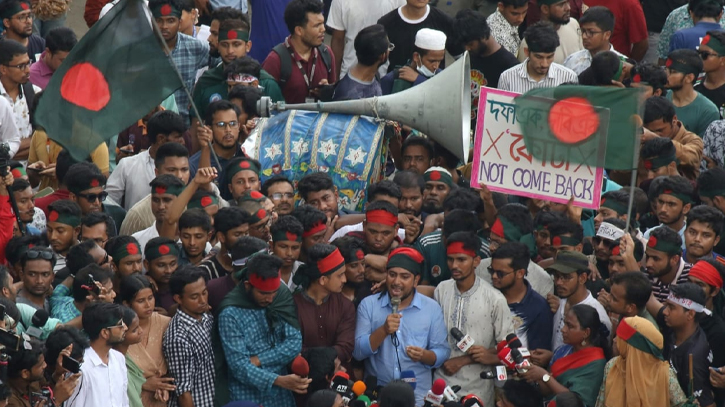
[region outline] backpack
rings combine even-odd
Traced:
[[[280,88],[284,88],[292,72],[292,56],[290,51],[284,42],[277,45],[272,50],[280,56],[280,73],[279,84]],[[331,67],[332,60],[329,49],[325,44],[321,44],[317,49],[327,70],[328,77],[332,70],[332,65]]]
[[[26,98],[26,102],[29,109],[31,108],[34,100],[35,94],[34,87],[33,89],[33,84],[28,81],[24,84],[20,85],[22,86],[23,96],[24,97]]]

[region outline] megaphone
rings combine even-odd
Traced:
[[[322,102],[288,105],[283,102],[273,103],[269,97],[262,97],[257,106],[262,117],[269,117],[272,113],[290,110],[300,110],[368,116],[396,121],[422,132],[454,154],[465,163],[468,161],[470,138],[471,86],[470,73],[470,58],[467,51],[459,60],[430,79],[405,91],[390,95],[357,100],[334,102]]]

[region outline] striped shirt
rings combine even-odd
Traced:
[[[677,273],[673,283],[668,284],[664,283],[656,277],[652,277],[649,273],[646,273],[652,285],[652,292],[659,302],[665,303],[670,293],[670,286],[673,285],[687,283],[689,272],[692,266],[691,264],[685,262],[683,258],[681,258]]]
[[[555,87],[565,83],[578,83],[578,77],[576,73],[568,68],[556,63],[552,63],[545,78],[538,82],[531,78],[527,70],[527,65],[529,60],[528,57],[525,61],[503,72],[500,77],[498,87],[499,89],[518,93],[524,93],[532,89]]]

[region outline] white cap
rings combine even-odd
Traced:
[[[415,46],[421,49],[433,51],[444,50],[447,38],[445,34],[440,31],[427,28],[423,28],[418,31],[416,35],[415,42]]]

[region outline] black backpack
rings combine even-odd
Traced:
[[[278,81],[280,88],[284,88],[292,72],[292,56],[290,50],[286,47],[285,43],[280,43],[273,48],[273,51],[279,55],[280,59],[280,77]],[[332,60],[329,49],[325,44],[321,44],[317,49],[327,70],[328,77],[332,70],[332,65],[331,67]]]
[[[27,98],[26,99],[26,102],[29,109],[32,108],[33,100],[34,102],[35,92],[33,86],[33,84],[28,81],[24,84],[20,85],[22,86],[23,97]]]

